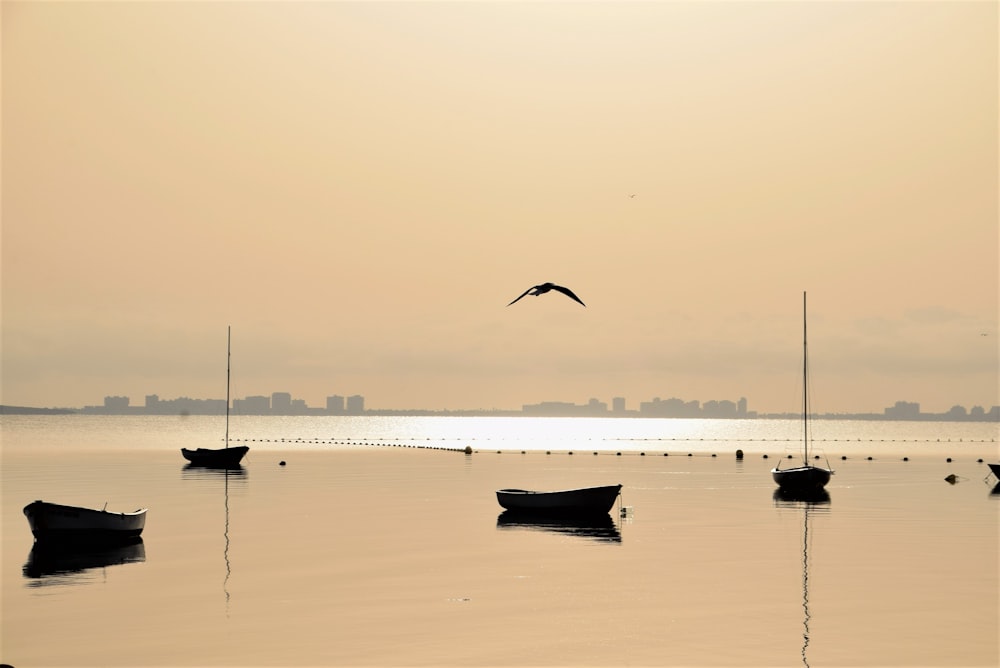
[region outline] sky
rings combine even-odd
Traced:
[[[811,404],[816,412],[879,412],[898,401],[918,402],[925,413],[1000,404],[998,357],[998,2],[9,2],[2,5],[2,404],[17,406],[100,406],[105,396],[225,398],[227,328],[231,326],[233,397],[287,392],[318,408],[332,395],[362,395],[369,409],[516,409],[533,402],[625,398],[627,409],[657,398],[747,401],[750,411],[795,413],[801,404],[803,297],[807,291]],[[551,281],[572,288],[586,308],[555,292],[506,305],[532,285]]]

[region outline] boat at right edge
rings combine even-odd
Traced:
[[[834,471],[828,468],[817,467],[809,464],[809,458],[811,437],[810,428],[810,408],[808,394],[808,360],[806,310],[806,293],[803,291],[803,405],[802,409],[803,439],[802,465],[793,468],[781,469],[779,463],[771,472],[773,480],[783,492],[795,494],[806,494],[815,493],[825,487]]]

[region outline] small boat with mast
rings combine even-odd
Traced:
[[[793,493],[804,494],[814,493],[824,488],[833,473],[831,469],[809,465],[810,444],[811,439],[809,393],[808,392],[808,360],[806,310],[806,293],[803,291],[803,409],[802,413],[803,425],[803,458],[801,466],[785,469],[780,469],[780,463],[771,471],[772,477],[782,491]]]
[[[181,454],[189,461],[191,466],[195,466],[215,468],[234,468],[239,466],[241,460],[250,449],[246,446],[236,446],[230,447],[229,442],[230,389],[230,382],[231,326],[227,331],[227,367],[226,400],[225,447],[221,449],[211,449],[203,448],[191,449],[181,448]]]

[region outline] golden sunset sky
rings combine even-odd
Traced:
[[[516,409],[529,402],[626,398],[628,409],[656,397],[706,401],[746,397],[751,411],[796,412],[801,398],[802,291],[808,291],[812,405],[817,412],[878,412],[899,400],[918,402],[925,413],[998,404],[998,7],[994,2],[2,2],[2,404],[18,406],[101,405],[105,396],[224,398],[226,327],[233,326],[233,392],[236,397],[285,391],[319,408],[328,395],[364,395],[367,408]],[[572,287],[587,307],[554,293],[506,305],[530,286],[548,281]]]

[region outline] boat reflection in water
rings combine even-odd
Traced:
[[[41,586],[53,584],[72,584],[86,579],[87,571],[125,564],[145,561],[145,547],[141,536],[132,538],[100,542],[70,542],[36,541],[33,545],[23,568],[24,577],[35,581],[28,586]]]
[[[213,478],[224,477],[228,479],[245,479],[248,474],[246,468],[239,464],[227,466],[213,466],[188,463],[182,469],[183,473],[185,477],[202,478]]]
[[[183,477],[202,480],[222,480],[222,494],[224,521],[223,528],[223,558],[225,569],[222,586],[227,610],[227,617],[231,597],[228,586],[232,571],[232,565],[230,559],[230,521],[229,488],[230,480],[241,485],[246,483],[248,475],[246,470],[241,464],[210,465],[189,463],[183,467]]]
[[[810,564],[809,555],[810,543],[811,513],[829,511],[830,495],[825,489],[816,489],[805,492],[790,492],[779,488],[774,491],[773,497],[776,505],[780,508],[801,509],[803,516],[802,573],[803,642],[801,650],[801,659],[804,666],[809,667],[807,651],[810,643],[810,623],[811,619],[809,589],[810,579],[809,568]]]
[[[620,543],[622,539],[619,530],[609,513],[579,516],[550,516],[509,510],[501,513],[497,519],[497,530],[518,529],[543,531],[589,539],[601,542]]]

